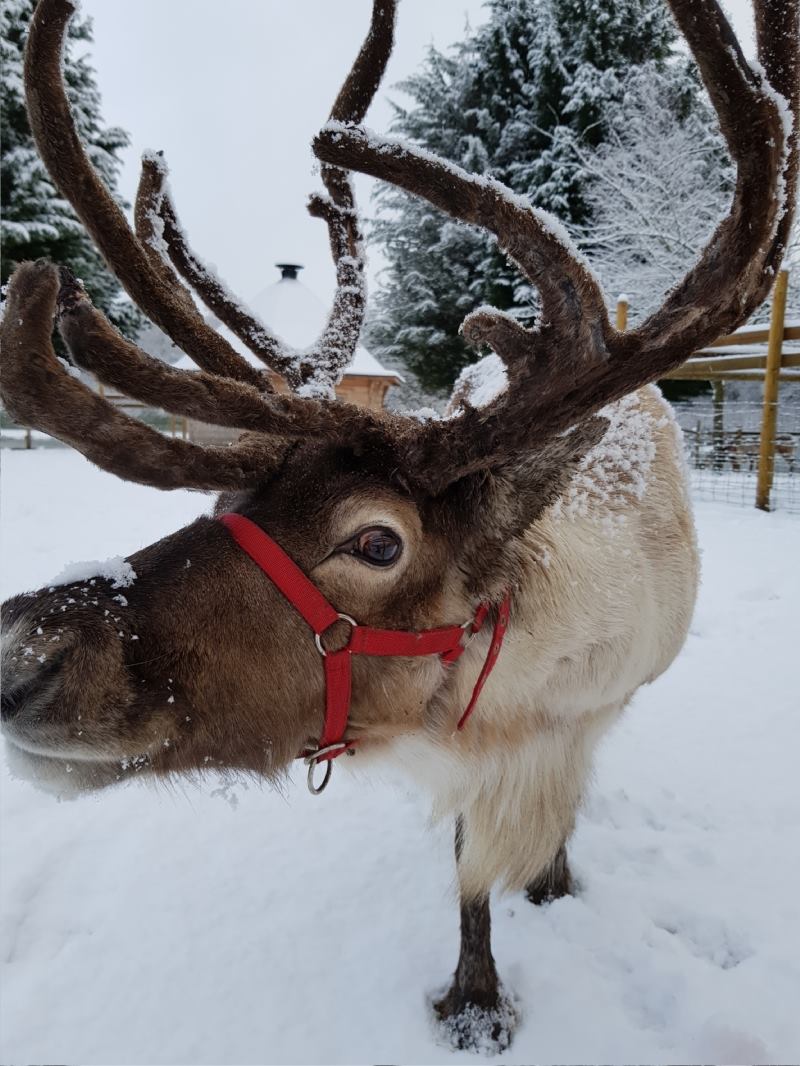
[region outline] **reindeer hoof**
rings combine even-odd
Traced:
[[[509,1049],[518,1020],[518,1013],[511,998],[501,986],[491,997],[477,996],[473,998],[467,993],[454,985],[444,997],[433,1004],[437,1028],[443,1042],[456,1050],[470,1051],[487,1055],[494,1055]]]
[[[526,886],[525,891],[526,898],[535,905],[542,905],[574,893],[574,884],[567,858],[566,848],[562,847],[559,851],[548,869],[544,871],[540,877]]]

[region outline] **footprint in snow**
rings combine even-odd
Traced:
[[[713,915],[673,909],[665,912],[653,919],[655,927],[674,937],[695,957],[704,959],[723,970],[733,969],[752,955],[753,950],[741,933],[734,933],[725,921]]]

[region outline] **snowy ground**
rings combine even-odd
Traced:
[[[310,798],[299,774],[285,796],[259,790],[132,787],[63,805],[2,773],[2,997],[0,1001],[0,1061],[8,1063],[463,1063],[476,1058],[441,1046],[429,1021],[427,999],[448,977],[456,960],[457,926],[449,829],[427,827],[425,800],[390,782],[352,779],[339,769],[322,799]],[[501,975],[519,999],[524,1019],[510,1051],[498,1061],[514,1063],[787,1063],[800,1061],[800,895],[797,665],[800,606],[799,519],[717,504],[698,506],[705,580],[691,636],[674,669],[641,695],[602,749],[593,792],[571,848],[580,894],[537,910],[519,896],[494,901],[494,947]],[[206,498],[123,485],[65,450],[3,453],[3,595],[44,583],[70,561],[130,552],[207,508]]]

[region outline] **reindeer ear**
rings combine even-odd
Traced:
[[[608,426],[606,418],[592,417],[566,433],[551,439],[542,448],[524,452],[514,459],[505,459],[454,481],[442,495],[430,501],[438,523],[452,543],[461,545],[462,570],[470,576],[470,592],[485,598],[498,598],[514,579],[519,538],[563,492],[583,459],[602,439]]]
[[[539,449],[525,453],[491,469],[488,487],[494,498],[495,526],[506,537],[518,536],[533,523],[564,491],[582,460],[602,439],[609,423],[603,417],[592,417],[569,431],[548,441]]]
[[[572,479],[583,458],[602,441],[608,427],[608,419],[595,416],[582,422],[569,432],[549,440],[543,448],[524,454],[500,467],[495,473],[495,477],[502,477],[508,482],[517,500],[512,508],[517,512],[524,530],[557,500]]]

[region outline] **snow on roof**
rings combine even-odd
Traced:
[[[269,330],[296,348],[305,348],[317,338],[323,329],[327,315],[327,308],[311,289],[295,278],[285,277],[261,290],[249,304],[250,308]],[[344,376],[360,375],[389,378],[398,383],[403,380],[396,372],[383,367],[367,349],[359,345]],[[246,359],[252,365],[262,369],[265,365],[242,344],[226,327],[214,322],[215,326]],[[185,354],[175,365],[182,369],[196,369],[196,364]]]

